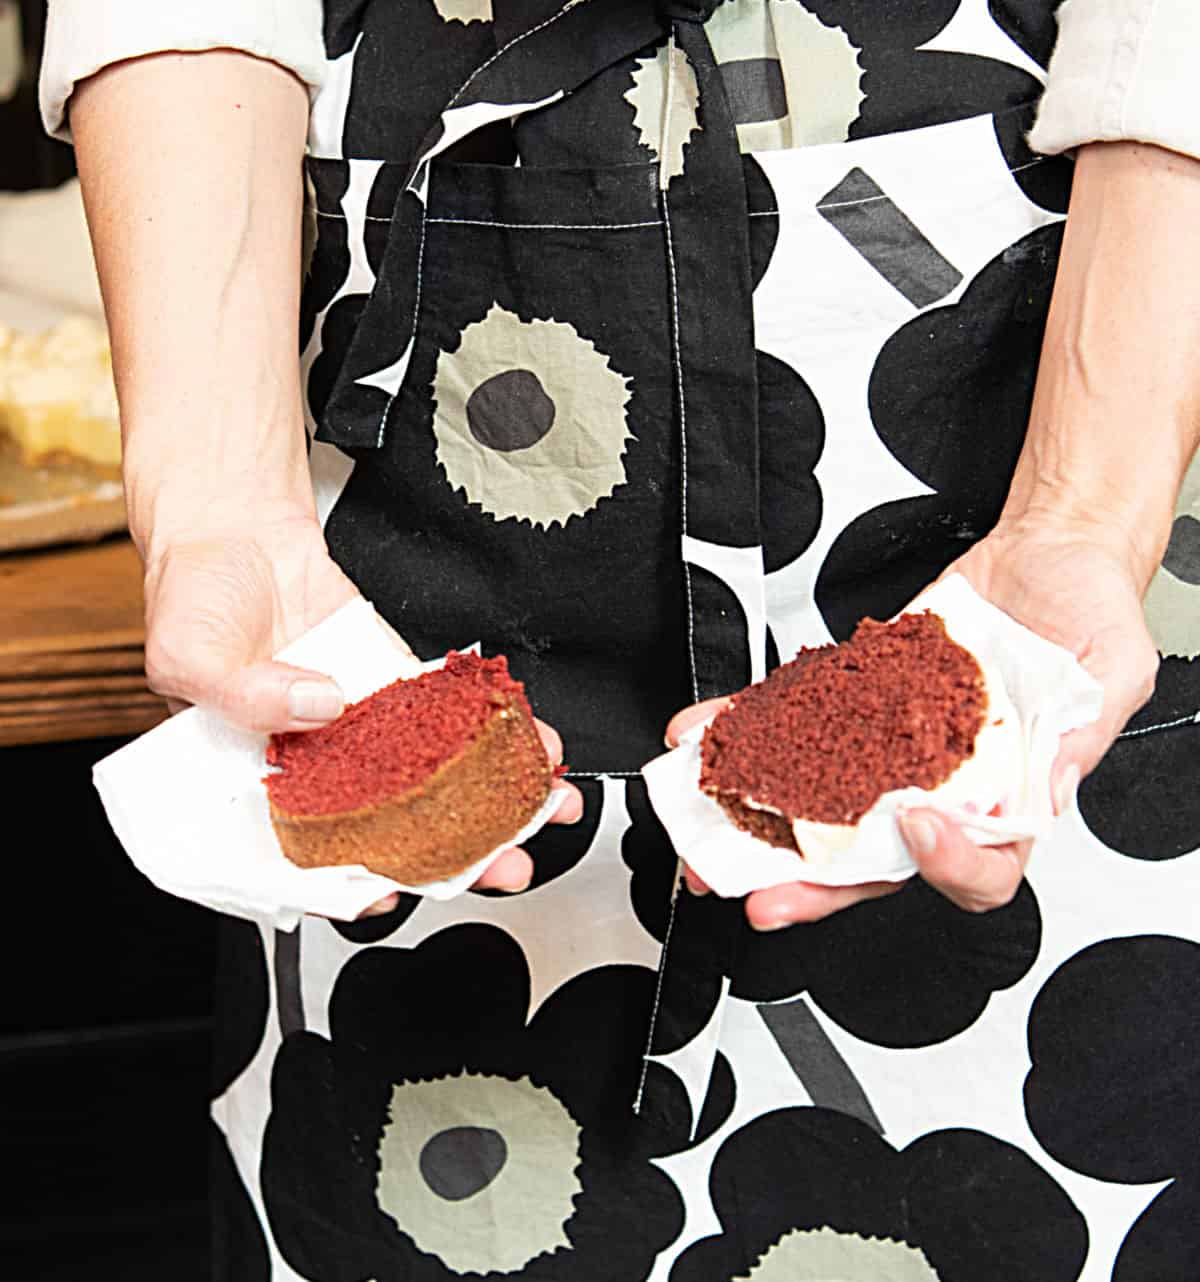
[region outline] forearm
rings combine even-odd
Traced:
[[[124,436],[126,488],[132,531],[145,556],[204,525],[255,506],[305,514],[312,509],[303,438],[297,347],[303,151],[309,101],[303,85],[276,65],[232,51],[163,55],[113,65],[80,86],[70,103],[79,167],[110,328]]]
[[[1088,528],[1120,553],[1143,590],[1163,554],[1179,484],[1200,439],[1200,220],[1200,162],[1160,148],[1133,143],[1099,143],[1081,149],[1026,443],[1001,521],[1007,524],[1046,519],[1067,520]]]

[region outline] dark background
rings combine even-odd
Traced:
[[[56,185],[75,172],[71,148],[46,138],[41,129],[37,105],[37,73],[45,21],[45,0],[19,0],[26,48],[25,74],[15,98],[0,104],[0,190],[25,190]]]
[[[91,765],[124,741],[103,741],[0,749],[0,798],[7,821],[0,847],[6,877],[0,952],[0,1157],[6,1191],[0,1216],[0,1280],[4,1282],[198,1282],[209,1277],[207,1242],[206,1145],[215,917],[158,892],[131,866],[112,836],[90,781]],[[43,137],[37,110],[36,72],[44,20],[44,0],[21,0],[28,55],[25,78],[15,98],[0,105],[0,191],[55,186],[73,173],[71,148]]]

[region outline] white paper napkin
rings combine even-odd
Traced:
[[[156,885],[170,893],[232,915],[264,921],[290,931],[305,913],[350,920],[376,901],[398,890],[444,900],[463,893],[501,852],[540,830],[562,801],[562,791],[553,791],[537,815],[510,841],[454,878],[410,888],[355,865],[303,870],[282,854],[271,824],[265,786],[267,736],[238,730],[210,711],[189,708],[94,765],[93,778],[112,827],[132,861]],[[426,665],[398,649],[371,605],[358,597],[278,654],[283,661],[327,674],[337,681],[350,704],[397,680],[441,665],[441,660]]]
[[[1068,651],[1040,637],[979,596],[963,576],[954,575],[928,589],[911,603],[906,613],[930,609],[944,619],[949,635],[1001,678],[1021,725],[1015,763],[1009,758],[1006,780],[982,780],[977,812],[946,804],[919,787],[887,792],[858,823],[847,847],[823,863],[801,860],[794,852],[775,847],[737,828],[715,801],[700,791],[701,742],[707,723],[688,732],[679,747],[653,760],[643,770],[652,804],[681,857],[720,896],[735,897],[796,879],[829,886],[903,880],[917,872],[896,825],[897,812],[912,806],[929,806],[962,823],[967,834],[980,844],[991,845],[1044,836],[1054,818],[1049,775],[1063,734],[1097,720],[1103,704],[1103,689]],[[1002,792],[1009,801],[1002,817],[987,817],[994,796]]]

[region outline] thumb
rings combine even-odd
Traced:
[[[672,717],[667,727],[664,740],[667,747],[672,749],[678,746],[682,736],[695,726],[714,716],[731,702],[728,696],[708,699],[683,709]]]
[[[1131,717],[1153,694],[1159,661],[1158,654],[1149,638],[1137,636],[1108,652],[1096,652],[1082,657],[1080,663],[1100,682],[1104,692],[1103,705],[1098,720],[1064,735],[1051,774],[1051,793],[1056,813],[1062,813],[1072,802],[1080,780],[1092,771],[1109,749]]]
[[[246,662],[219,647],[191,644],[183,654],[157,642],[146,646],[146,671],[150,687],[170,700],[212,709],[240,728],[266,733],[313,729],[336,718],[344,708],[344,697],[338,685],[325,674],[270,660]]]
[[[342,691],[332,679],[320,673],[277,662],[259,661],[239,668],[213,687],[208,704],[234,724],[248,729],[267,733],[312,730],[330,722],[342,713],[345,703]]]

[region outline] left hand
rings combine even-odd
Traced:
[[[944,571],[963,574],[983,597],[1032,630],[1073,652],[1085,669],[1103,685],[1105,698],[1099,720],[1064,737],[1050,778],[1056,814],[1070,806],[1080,779],[1094,768],[1126,722],[1152,694],[1159,658],[1142,618],[1141,597],[1144,586],[1123,548],[1104,530],[1079,521],[1022,520],[1000,525]],[[901,831],[923,879],[965,911],[984,912],[1008,904],[1021,884],[1032,842],[984,848],[971,843],[954,823],[930,809],[913,809],[901,821]],[[898,891],[901,884],[882,882],[850,887],[826,887],[798,881],[752,893],[746,900],[746,915],[753,928],[767,930],[820,919],[852,904]],[[710,700],[679,712],[667,728],[667,743],[674,747],[683,731],[712,715],[725,700]],[[688,869],[688,888],[702,894],[708,888]]]

